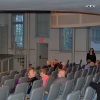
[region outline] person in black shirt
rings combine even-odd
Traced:
[[[28,78],[29,78],[28,82],[29,86],[28,84],[28,89],[27,93],[29,94],[31,90],[33,83],[35,80],[39,80],[36,78],[36,73],[37,75],[36,71],[32,68],[31,67],[28,71]]]
[[[52,68],[53,67],[54,67],[54,71],[56,69],[58,65],[57,60],[58,59],[54,59],[53,62]]]
[[[89,59],[95,63],[96,61],[96,56],[94,52],[94,49],[92,47],[89,52],[88,54],[87,52],[86,61]]]

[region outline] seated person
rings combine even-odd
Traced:
[[[60,70],[58,73],[58,79],[57,79],[51,84],[56,83],[61,83],[61,88],[60,95],[61,95],[64,89],[66,81],[68,81],[67,77],[66,79],[65,76],[66,73],[65,70]]]
[[[29,84],[28,88],[28,92],[27,93],[29,94],[31,90],[33,83],[35,80],[38,80],[36,77],[37,72],[32,68],[31,67],[28,71],[28,79],[29,77],[28,84]]]
[[[45,87],[46,83],[46,82],[49,77],[47,74],[46,76],[47,72],[45,69],[40,69],[39,72],[41,77],[43,81],[43,87]]]
[[[96,60],[95,66],[98,67],[99,65],[99,60]]]
[[[64,62],[61,63],[63,67],[61,68],[66,71],[67,71],[67,67],[66,67]]]
[[[94,66],[94,62],[90,62],[90,67],[88,68],[93,68]]]
[[[55,71],[58,65],[57,60],[57,59],[54,59],[53,61],[52,68],[53,66]]]
[[[58,71],[59,71],[63,68],[62,64],[58,64]]]
[[[47,60],[47,66],[44,67],[46,68],[50,68],[52,64],[50,60]]]

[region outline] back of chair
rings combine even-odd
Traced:
[[[36,68],[36,70],[40,70],[40,66],[36,66],[35,70]]]
[[[77,79],[76,86],[75,85],[74,91],[80,90],[80,92],[82,88],[85,80],[85,77],[81,77]]]
[[[75,72],[74,81],[74,85],[75,85],[77,80],[80,76],[81,74],[81,70]]]
[[[14,87],[15,80],[13,79],[8,79],[10,80],[5,80],[4,85],[5,86],[9,86],[9,93]]]
[[[46,89],[44,90],[49,92],[51,84],[54,82],[55,78],[53,77],[49,78],[48,78],[46,82],[45,88]]]
[[[96,74],[97,73],[99,72],[100,66],[98,66],[96,70]]]
[[[71,72],[73,70],[71,69],[73,68],[69,67],[66,72],[66,76],[67,78],[67,74]]]
[[[44,87],[40,87],[32,90],[30,100],[43,100],[44,96],[45,88]]]
[[[0,100],[7,100],[7,98],[9,94],[9,87],[7,86],[3,86],[5,87],[0,87]]]
[[[85,85],[84,86],[82,90],[82,95],[84,95],[86,89],[89,85],[91,81],[92,83],[93,77],[93,75],[88,75],[86,79]]]
[[[37,80],[33,82],[32,89],[33,91],[33,89],[41,87],[43,83],[43,80]]]
[[[23,93],[17,93],[19,94],[14,94],[9,96],[7,100],[25,100],[25,94]]]
[[[52,75],[51,74],[54,70],[53,66],[52,68],[51,66],[49,69],[48,75]]]
[[[96,71],[97,67],[93,67],[92,74],[94,75]]]
[[[22,69],[21,68],[20,73],[22,73],[22,76],[23,78],[26,72],[26,69]]]
[[[92,73],[93,68],[89,68],[87,74],[87,75],[91,75]]]
[[[62,84],[58,83],[56,84],[52,84],[50,87],[50,89],[47,100],[53,100],[57,98],[60,91],[61,85]]]
[[[98,82],[100,77],[100,72],[99,72],[94,75],[94,79],[93,82]]]
[[[28,83],[20,83],[22,84],[17,84],[15,91],[14,95],[15,94],[20,93],[22,92],[26,94],[28,89]]]
[[[19,78],[19,82],[17,83],[23,83],[27,82],[28,78],[27,76],[25,77],[23,77]]]
[[[13,79],[15,75],[16,73],[17,75],[17,70],[11,70],[10,73],[11,78]]]
[[[55,77],[56,80],[57,76],[58,71],[53,71],[51,75],[51,77]]]
[[[69,93],[71,93],[74,83],[74,79],[70,80],[66,82],[64,90],[61,96],[63,99],[67,99],[66,98]]]
[[[82,99],[85,100],[92,100],[95,90],[91,87],[87,87],[84,98]]]
[[[28,72],[26,72],[24,76],[24,77],[28,76]]]
[[[75,73],[76,71],[76,66],[73,66],[72,68],[72,72]]]
[[[97,93],[96,93],[93,99],[93,100],[97,100]]]
[[[78,90],[78,91],[73,92],[68,95],[66,100],[79,100],[80,98],[81,91]]]
[[[3,76],[7,75],[7,72],[1,72],[0,75],[0,83],[1,81]]]
[[[36,77],[37,79],[41,79],[40,74],[37,74]]]
[[[5,75],[7,76],[3,76],[1,81],[1,85],[4,85],[5,80],[7,80],[11,79],[11,76],[9,75]]]
[[[81,77],[86,77],[88,70],[89,69],[83,69],[82,72]]]
[[[18,78],[22,77],[22,73],[18,73],[20,74],[15,74],[14,79],[20,79]]]
[[[72,72],[68,73],[67,78],[68,79],[70,80],[74,78],[74,74],[75,73]]]

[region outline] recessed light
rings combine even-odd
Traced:
[[[95,5],[86,5],[86,7],[91,8],[95,7]]]

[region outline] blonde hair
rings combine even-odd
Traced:
[[[39,72],[40,74],[42,71],[43,74],[47,74],[47,71],[44,69],[40,69]]]
[[[50,60],[47,60],[47,65],[51,65],[52,64]]]
[[[90,62],[90,66],[94,66],[94,62]]]

